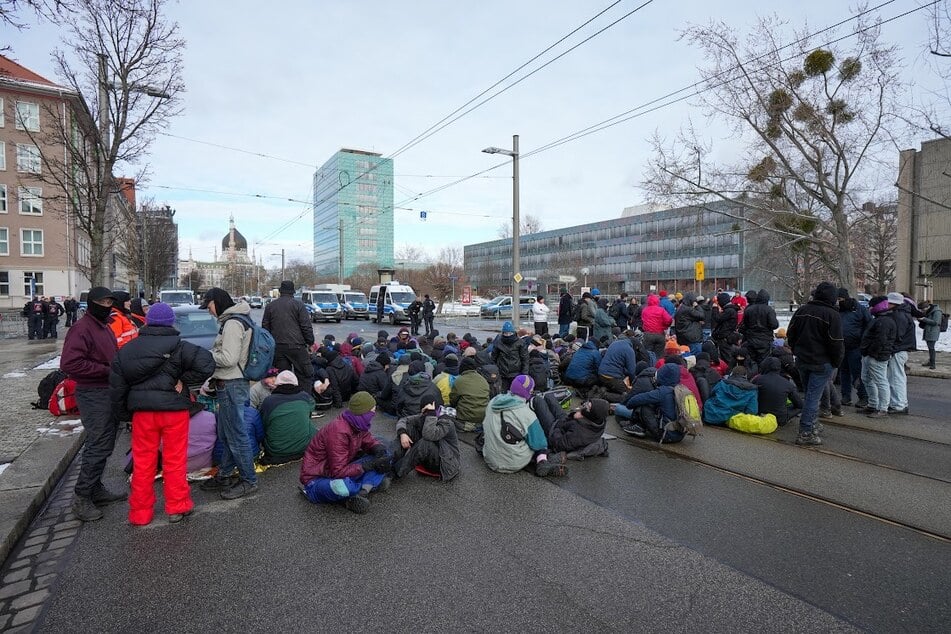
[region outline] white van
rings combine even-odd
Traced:
[[[171,307],[193,305],[194,303],[194,295],[191,291],[186,289],[187,290],[166,290],[160,291],[159,296],[160,301],[167,304]]]
[[[334,321],[340,324],[343,314],[342,309],[335,293],[328,290],[311,290],[303,289],[294,296],[302,301],[311,317],[312,322],[316,323],[319,321]]]
[[[411,286],[400,284],[396,281],[389,284],[372,286],[369,294],[368,307],[370,315],[375,317],[377,308],[378,298],[382,291],[384,294],[384,319],[389,319],[390,323],[394,325],[401,322],[409,322],[410,320],[407,310],[410,304],[416,300],[416,295]]]
[[[366,295],[360,291],[347,290],[342,292],[338,292],[337,296],[343,310],[345,319],[370,319],[370,313]]]

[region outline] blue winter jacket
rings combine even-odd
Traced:
[[[846,349],[855,349],[860,346],[863,334],[874,318],[866,307],[859,305],[854,298],[849,298],[840,303],[840,316],[842,327],[844,343]]]
[[[717,425],[725,425],[729,418],[738,413],[758,414],[758,387],[744,377],[729,376],[716,384],[713,389],[710,398],[703,403],[703,423]]]
[[[632,343],[628,338],[624,337],[610,344],[606,351],[598,369],[599,374],[609,377],[623,379],[626,375],[633,382],[637,375],[636,367],[637,363],[636,356]]]
[[[667,296],[660,298],[659,305],[667,311],[672,318],[676,312],[676,308],[671,299]]]
[[[594,342],[589,340],[578,350],[574,354],[564,375],[569,379],[577,381],[582,381],[588,378],[597,377],[601,360],[601,354]]]
[[[642,405],[651,405],[657,407],[664,420],[676,420],[678,416],[678,411],[673,387],[680,383],[680,365],[671,363],[663,365],[656,373],[656,387],[652,390],[634,395],[626,401],[625,406],[633,410]]]

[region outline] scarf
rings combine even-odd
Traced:
[[[366,432],[370,430],[371,422],[375,415],[374,411],[370,411],[364,414],[360,415],[355,414],[349,410],[344,410],[342,414],[343,418],[355,429],[362,432]]]

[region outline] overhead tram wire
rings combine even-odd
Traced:
[[[619,114],[518,155],[520,159],[527,158],[606,129],[697,96],[728,81],[701,87],[710,80],[701,80],[651,100]],[[429,196],[510,164],[508,160],[474,173],[400,201],[400,205],[407,204]],[[909,10],[876,23],[867,27],[839,37],[819,45],[826,46],[855,36],[866,31],[905,17],[935,4],[940,0],[934,0],[929,3]],[[780,47],[775,50],[780,51],[861,17],[866,14],[891,4],[897,0],[887,1]],[[768,53],[743,62],[714,76],[714,79],[733,72],[748,64],[753,63],[769,55]],[[781,64],[794,59],[799,55],[794,55],[776,62]],[[664,100],[694,88],[694,90],[669,101]],[[643,110],[651,105],[655,107]],[[770,64],[761,68],[768,68]]]

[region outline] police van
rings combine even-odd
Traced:
[[[326,322],[333,321],[340,323],[343,316],[343,312],[339,301],[336,294],[329,290],[311,290],[303,289],[294,296],[301,300],[310,315],[312,322],[324,321]]]
[[[410,318],[407,312],[408,307],[416,300],[416,295],[411,286],[394,281],[386,285],[375,285],[371,287],[369,295],[369,313],[375,317],[379,298],[383,292],[384,302],[383,318],[388,319],[390,323],[394,325],[401,322],[409,322]]]

